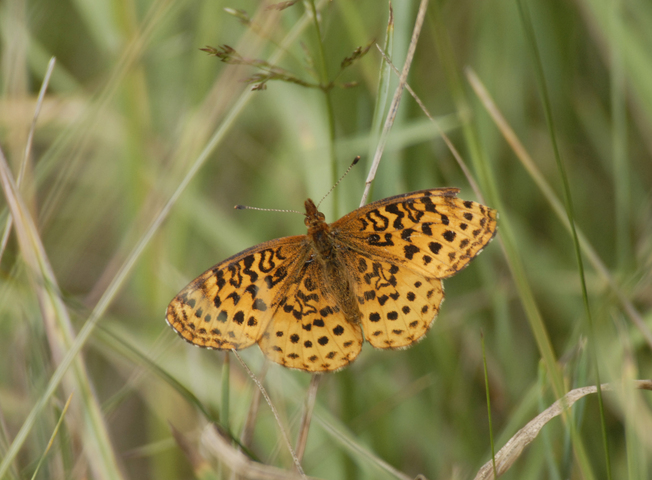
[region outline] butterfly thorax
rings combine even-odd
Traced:
[[[351,284],[351,279],[347,277],[346,272],[339,257],[337,248],[328,224],[325,221],[325,217],[317,208],[311,199],[307,199],[305,203],[306,213],[305,225],[308,229],[308,238],[315,254],[314,259],[322,264],[324,289],[328,289],[334,297],[339,307],[343,312],[347,320],[352,323],[359,323],[361,314]]]
[[[328,261],[334,257],[333,243],[330,234],[329,226],[325,221],[325,217],[322,213],[318,211],[314,203],[310,198],[305,201],[306,215],[305,224],[308,229],[308,236],[315,251],[321,259]]]

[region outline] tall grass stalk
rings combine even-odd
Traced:
[[[0,477],[107,478],[299,478],[288,444],[308,478],[335,479],[408,478],[494,478],[491,432],[495,443],[495,469],[500,478],[608,478],[647,479],[652,469],[652,418],[648,378],[652,378],[652,197],[652,82],[652,11],[648,0],[561,2],[526,2],[538,53],[527,42],[518,2],[466,3],[401,2],[305,1],[274,5],[254,1],[22,2],[0,2],[0,146],[7,157],[0,222],[5,229],[0,266],[0,409]],[[319,377],[319,389],[310,375],[267,362],[257,347],[237,352],[266,390],[277,417],[239,361],[224,367],[223,353],[187,346],[164,324],[164,308],[181,288],[212,265],[262,241],[305,232],[302,215],[232,210],[235,203],[299,211],[306,197],[320,199],[348,163],[359,154],[363,158],[322,206],[328,222],[358,207],[371,166],[374,180],[366,201],[426,188],[460,187],[460,199],[477,200],[500,211],[498,236],[467,269],[444,281],[447,297],[428,336],[408,350],[377,350],[367,347],[345,371]],[[257,73],[256,61],[297,81],[270,80],[265,91],[250,91],[245,79]],[[229,66],[199,49],[229,45],[250,63]],[[599,409],[595,386],[597,369],[605,380],[603,410]],[[61,410],[71,390],[75,395],[60,426]],[[586,300],[590,301],[593,337],[588,334]],[[413,42],[415,22],[423,17],[418,43]],[[491,431],[487,414],[487,391],[491,392]],[[38,90],[50,67],[48,90]],[[546,110],[553,112],[554,125],[547,127]],[[572,194],[572,216],[564,202]],[[477,339],[484,332],[484,356]],[[342,69],[343,59],[357,59]]]

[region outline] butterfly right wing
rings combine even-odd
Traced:
[[[377,348],[405,348],[422,338],[435,320],[444,296],[441,279],[449,277],[467,265],[496,234],[497,211],[477,203],[456,198],[459,189],[445,188],[419,191],[382,199],[355,210],[329,226],[348,271],[357,277],[352,283],[358,301],[362,325],[367,341]]]
[[[288,280],[296,276],[307,257],[306,235],[276,239],[257,245],[219,263],[195,279],[172,300],[167,309],[166,321],[182,338],[198,346],[216,349],[241,349],[252,345],[260,339],[289,284]]]

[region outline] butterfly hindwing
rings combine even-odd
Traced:
[[[347,255],[348,270],[357,272],[357,281],[353,283],[358,305],[361,315],[360,321],[367,341],[376,348],[403,348],[413,344],[424,336],[436,318],[444,295],[441,280],[434,278],[427,278],[403,265],[377,259],[364,257],[357,255]]]
[[[181,291],[168,306],[166,317],[167,322],[184,339],[198,346],[219,349],[242,349],[256,343],[266,329],[281,295],[288,285],[287,279],[292,278],[300,267],[305,250],[305,235],[274,240],[253,247],[216,265],[201,275]]]
[[[328,286],[324,283],[323,270],[317,261],[306,262],[296,281],[289,287],[280,300],[273,319],[259,342],[260,348],[270,359],[287,367],[313,372],[333,371],[348,365],[359,353],[362,347],[362,333],[359,325],[347,321],[334,296]]]

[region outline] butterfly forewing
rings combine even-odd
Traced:
[[[307,262],[296,283],[290,286],[281,299],[274,315],[274,320],[269,325],[259,342],[260,348],[270,359],[287,367],[300,369],[313,372],[320,372],[336,370],[349,364],[359,353],[362,347],[362,334],[360,325],[347,321],[330,289],[324,281],[323,272],[317,261]]]
[[[242,349],[256,343],[266,328],[283,293],[289,286],[289,280],[296,276],[303,262],[306,250],[305,236],[283,238],[264,243],[249,249],[214,266],[192,282],[177,295],[168,306],[166,317],[167,322],[184,339],[198,346],[220,349]]]
[[[496,211],[477,203],[456,198],[458,188],[426,190],[387,198],[367,205],[350,213],[331,225],[331,230],[338,240],[355,250],[380,259],[385,259],[406,265],[407,267],[428,277],[445,278],[454,274],[466,266],[495,235],[497,215]]]

